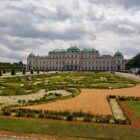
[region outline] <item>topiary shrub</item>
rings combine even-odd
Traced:
[[[41,71],[37,70],[37,74],[41,73],[39,72]]]
[[[2,76],[2,71],[0,69],[0,76]]]
[[[33,74],[34,73],[32,69],[30,73]]]
[[[5,68],[4,70],[3,68],[3,74],[7,73],[6,72]]]
[[[25,68],[22,73],[25,74],[26,73]]]
[[[14,69],[12,69],[11,74],[11,75],[15,75],[16,74]]]

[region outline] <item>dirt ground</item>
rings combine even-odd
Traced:
[[[92,113],[105,115],[112,114],[111,111],[110,107],[106,99],[106,96],[109,95],[116,95],[133,96],[139,96],[140,98],[140,84],[136,86],[135,87],[119,89],[82,89],[80,95],[74,98],[59,101],[50,103],[37,105],[25,107],[25,108],[34,109],[41,109],[45,110],[62,111],[67,110],[74,111],[79,111],[81,110],[85,112],[92,112]]]

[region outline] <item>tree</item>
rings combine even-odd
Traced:
[[[23,66],[23,62],[21,61],[19,61],[19,66],[23,67],[21,66]]]
[[[140,68],[140,52],[139,54],[132,58],[126,65],[127,69],[134,68]]]

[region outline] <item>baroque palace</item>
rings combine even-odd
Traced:
[[[33,53],[29,54],[28,58],[27,59],[27,69],[29,70],[33,70],[52,71],[76,71],[81,70],[85,71],[100,70],[117,71],[124,70],[126,61],[123,56],[121,52],[119,52],[119,51],[114,54],[114,56],[108,55],[100,55],[99,51],[96,50],[92,48],[93,49],[85,49],[81,50],[75,46],[73,46],[65,50],[61,50],[57,49],[50,52],[49,53],[47,56],[35,56]]]

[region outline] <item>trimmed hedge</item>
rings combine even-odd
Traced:
[[[41,110],[35,110],[20,108],[19,108],[6,107],[2,109],[1,114],[2,115],[9,116],[24,117],[41,118],[56,119],[60,120],[60,119],[62,120],[73,121],[77,119],[78,118],[82,118],[80,119],[87,122],[91,122],[106,123],[110,123],[110,119],[113,117],[110,115],[96,115],[89,112],[87,113],[81,111],[77,112],[71,112],[67,110],[63,111],[57,111]]]
[[[140,97],[128,96],[118,96],[114,95],[110,95],[106,97],[109,98],[115,98],[119,101],[140,101]]]

